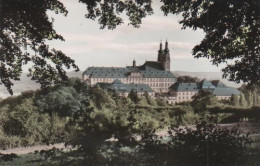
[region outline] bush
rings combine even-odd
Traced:
[[[158,106],[167,106],[167,104],[163,98],[158,98],[155,100]]]
[[[170,136],[170,140],[166,143],[162,139],[157,137],[153,135],[149,135],[143,140],[141,149],[140,153],[145,153],[148,159],[145,164],[160,165],[167,165],[171,166],[173,165],[184,166],[188,165],[201,166],[205,165],[220,166],[225,165],[232,166],[239,165],[244,166],[248,165],[253,165],[257,162],[254,154],[251,153],[249,148],[252,141],[247,133],[244,133],[235,128],[229,130],[225,128],[218,127],[217,125],[210,123],[203,122],[198,124],[195,129],[187,127],[183,128],[173,128],[169,132]]]

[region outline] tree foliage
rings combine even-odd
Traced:
[[[30,65],[28,77],[29,76],[43,87],[66,80],[67,78],[64,68],[68,69],[72,67],[78,70],[78,67],[74,64],[74,60],[66,56],[62,51],[50,48],[46,43],[47,40],[53,40],[55,39],[64,40],[62,36],[56,33],[56,32],[53,28],[53,19],[48,17],[46,11],[52,11],[58,14],[59,13],[66,15],[68,12],[60,1],[56,0],[29,0],[25,1],[15,0],[1,0],[0,5],[0,59],[0,83],[7,87],[8,91],[12,94],[13,93],[11,87],[13,84],[11,80],[19,80],[21,75],[23,66]]]
[[[34,160],[34,164],[38,164],[42,161],[44,165],[84,165],[87,163],[90,165],[206,165],[206,154],[208,148],[209,160],[210,165],[254,165],[255,160],[248,150],[250,141],[247,135],[235,129],[230,130],[219,128],[214,125],[206,123],[201,123],[194,128],[178,128],[179,125],[194,125],[196,121],[200,121],[199,117],[204,117],[204,114],[198,114],[193,112],[193,107],[183,105],[172,106],[161,104],[162,106],[156,104],[150,105],[148,101],[155,103],[157,102],[146,94],[140,97],[141,101],[133,105],[128,97],[121,97],[111,92],[105,91],[99,87],[88,87],[78,79],[71,79],[63,85],[58,85],[42,90],[24,93],[20,96],[3,100],[0,104],[0,148],[9,148],[23,146],[30,146],[36,144],[66,142],[66,145],[70,145],[75,146],[75,150],[69,152],[55,149],[40,152],[46,160]],[[215,107],[208,111],[213,114],[217,112],[237,113],[241,117],[246,117],[257,120],[259,116],[259,108],[253,108],[249,110],[245,107],[242,109],[235,109],[231,107],[222,110]],[[200,92],[201,97],[197,101],[198,103],[203,101],[209,104],[214,104],[215,99],[212,99],[212,93]],[[155,135],[162,130],[166,131],[169,126],[169,137],[163,137]],[[51,115],[43,112],[39,107],[48,110],[52,110]],[[57,100],[57,105],[52,105],[54,100]],[[75,96],[77,101],[73,100],[71,95]],[[39,100],[42,104],[47,103],[44,105],[39,105]],[[51,156],[51,160],[47,159]]]
[[[260,29],[260,2],[257,0],[235,1],[237,0],[208,0],[204,1],[200,0],[196,1],[190,0],[161,0],[164,4],[161,8],[166,15],[170,13],[175,14],[182,14],[183,19],[179,23],[183,25],[184,30],[187,27],[195,29],[201,29],[206,33],[205,37],[201,42],[201,43],[193,48],[193,55],[197,58],[205,57],[211,59],[212,64],[216,65],[229,62],[229,60],[235,60],[235,63],[229,63],[222,71],[224,72],[223,76],[226,77],[233,81],[238,82],[242,81],[253,84],[260,84],[259,80],[260,74]]]
[[[129,98],[130,98],[132,102],[134,102],[136,104],[141,100],[138,95],[136,90],[132,89],[129,94],[128,97]]]
[[[176,165],[180,166],[193,165],[197,166],[198,165],[202,166],[205,165],[242,165],[253,165],[255,164],[251,157],[251,153],[248,149],[248,147],[252,142],[248,135],[242,132],[235,128],[230,130],[217,126],[213,123],[200,122],[202,123],[197,124],[195,128],[188,127],[182,128],[172,128],[172,130],[169,130],[170,140],[165,144],[162,139],[157,136],[153,135],[148,135],[143,141],[144,146],[143,147],[142,152],[149,154],[150,158],[147,161],[153,165]]]
[[[206,110],[206,106],[209,105],[213,105],[217,103],[217,99],[216,98],[211,91],[207,90],[200,90],[198,94],[197,94],[192,97],[193,99],[191,103],[191,105],[193,108],[195,112],[200,113],[205,112]]]
[[[187,83],[191,83],[198,82],[201,80],[197,77],[185,76],[180,76],[177,78],[177,82]]]
[[[79,0],[79,2],[81,2],[87,6],[87,14],[84,16],[88,19],[94,19],[92,20],[98,19],[99,24],[101,25],[100,28],[103,29],[107,27],[109,29],[113,29],[117,27],[115,26],[122,24],[123,20],[120,14],[124,13],[128,16],[129,20],[129,24],[135,27],[139,27],[142,22],[142,18],[146,17],[145,16],[153,14],[153,10],[151,6],[152,2],[151,0],[143,0],[131,1],[111,0],[107,1],[95,0]]]
[[[238,89],[240,90],[242,94],[241,94],[243,99],[240,100],[245,100],[241,106],[244,105],[249,106],[247,107],[258,106],[260,105],[260,90],[259,86],[249,86],[244,84]]]
[[[38,93],[35,99],[35,104],[40,112],[47,113],[51,114],[55,112],[64,117],[68,116],[72,116],[74,112],[80,110],[82,104],[81,102],[85,99],[81,94],[77,93],[75,89],[71,87],[61,86],[60,88],[59,86],[55,88],[50,88],[50,91],[46,93],[45,91],[43,94]]]

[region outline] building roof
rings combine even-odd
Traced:
[[[239,95],[240,93],[236,88],[228,87],[216,87],[213,92],[216,96],[231,96],[232,94],[235,95]]]
[[[145,84],[125,84],[120,81],[121,80],[116,79],[115,81],[109,84],[110,83],[100,83],[101,87],[105,89],[110,89],[114,90],[119,93],[129,93],[132,91],[130,90],[135,90],[137,92],[154,92],[154,91],[149,85]]]
[[[126,78],[133,72],[138,72],[140,73],[142,77],[147,78],[176,78],[176,77],[172,72],[168,71],[163,71],[161,67],[162,67],[160,63],[151,61],[147,61],[144,65],[135,67],[131,66],[123,67],[90,67],[82,73],[85,75],[88,75],[93,78]]]
[[[215,89],[216,88],[211,82],[211,81],[204,79],[202,83],[202,89]]]
[[[219,81],[217,85],[218,86],[214,86],[211,82],[212,81],[204,80],[203,79],[202,86],[200,86],[200,83],[180,83],[176,82],[175,84],[170,87],[170,90],[182,92],[185,91],[194,91],[205,90],[209,90],[213,92],[216,96],[227,96],[236,95],[240,94],[239,90],[238,90],[235,88],[226,86],[225,84]]]
[[[178,82],[174,84],[169,88],[176,91],[182,91],[180,92],[187,91],[199,91],[200,89],[198,84],[196,83],[178,83]]]
[[[156,61],[147,61],[141,66],[138,67],[141,68],[144,70],[155,69],[160,70],[164,70],[164,69],[161,63]]]

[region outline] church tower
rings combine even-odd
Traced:
[[[168,47],[168,42],[167,39],[165,45],[164,54],[162,60],[162,64],[164,68],[165,71],[170,71],[170,53]]]
[[[136,62],[134,58],[133,63],[133,68],[137,67],[136,66]]]
[[[162,49],[162,42],[160,42],[160,48],[158,52],[158,60],[157,61],[161,63],[162,63],[163,59],[164,53]]]

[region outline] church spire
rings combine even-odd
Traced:
[[[136,60],[134,58],[133,62],[133,66],[135,69],[136,65]]]
[[[160,45],[158,53],[158,57],[157,61],[160,62],[162,62],[163,54],[164,53],[162,49],[162,41],[160,41]]]
[[[163,65],[165,71],[170,71],[170,52],[168,46],[168,42],[166,38],[164,53],[163,54],[162,66]]]
[[[168,44],[168,42],[166,38],[165,47],[165,51],[164,49],[165,53],[169,53]]]

